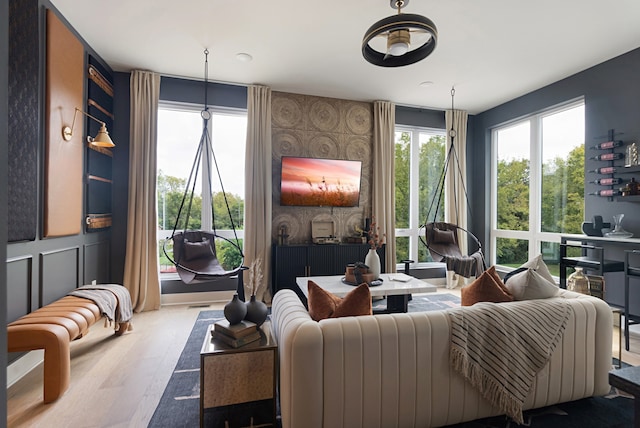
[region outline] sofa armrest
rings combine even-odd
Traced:
[[[272,304],[272,317],[273,331],[278,344],[279,364],[279,394],[283,428],[322,428],[323,392],[323,337],[318,323],[312,320],[308,312],[296,294],[291,290],[280,290],[274,297]]]

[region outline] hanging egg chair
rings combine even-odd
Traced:
[[[443,168],[425,219],[423,226],[425,230],[423,243],[428,250],[433,260],[437,262],[446,262],[448,271],[452,271],[464,277],[468,278],[486,270],[486,266],[480,240],[468,230],[455,223],[439,221],[439,208],[444,196],[445,186],[445,180],[448,173],[459,174],[460,178],[464,176],[460,166],[454,143],[456,135],[453,125],[448,133],[449,145]],[[468,254],[463,254],[460,245],[460,239],[466,239],[471,246],[472,251]],[[457,190],[453,188],[451,193],[454,198],[456,219],[458,215],[458,202],[456,198]],[[469,208],[467,190],[462,179],[462,188]],[[452,88],[451,92],[452,100],[452,113],[453,111],[453,98],[456,90]],[[449,171],[449,165],[454,165],[454,171]]]
[[[163,251],[169,261],[175,265],[177,273],[185,284],[193,284],[238,275],[238,290],[242,290],[242,270],[248,269],[243,266],[244,256],[237,234],[235,225],[214,152],[208,128],[211,115],[208,109],[207,96],[208,72],[208,50],[205,50],[204,108],[201,113],[203,121],[203,128],[201,137],[175,222],[170,240],[173,244],[172,255],[167,250],[168,239],[163,247]],[[213,197],[211,197],[211,218],[212,230],[192,230],[188,229],[195,192],[201,165],[205,176],[205,189],[210,195],[213,191],[211,178],[215,169],[232,229],[234,238],[230,239],[217,233],[216,220],[213,203]],[[216,243],[228,243],[232,249],[240,255],[240,264],[228,270],[223,267],[217,257]]]

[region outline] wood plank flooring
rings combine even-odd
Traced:
[[[158,403],[200,310],[222,309],[226,302],[212,303],[209,307],[166,306],[159,310],[134,315],[134,330],[121,337],[114,337],[112,329],[103,327],[102,323],[95,324],[86,337],[72,343],[71,377],[70,388],[56,403],[42,404],[42,366],[38,367],[7,390],[8,427],[41,427],[46,428],[71,427],[78,428],[131,427],[146,427]],[[623,361],[633,365],[640,365],[640,336],[631,336],[631,352],[623,351]],[[617,327],[612,344],[614,357],[618,352]],[[442,289],[437,292],[460,294],[454,290]]]

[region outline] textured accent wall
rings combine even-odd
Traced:
[[[336,228],[336,236],[343,238],[353,234],[355,226],[363,227],[365,218],[370,216],[371,184],[372,178],[373,111],[371,103],[276,92],[272,92],[272,137],[273,219],[272,223],[273,241],[277,243],[280,227],[285,225],[289,235],[288,244],[309,243],[311,240],[311,222],[333,220]],[[362,160],[362,173],[361,190],[359,208],[298,207],[280,206],[280,177],[282,156],[294,156],[333,159]]]
[[[38,215],[38,206],[37,202],[39,127],[36,123],[38,107],[38,67],[39,45],[38,18],[38,2],[33,0],[25,1],[11,0],[9,4],[11,18],[9,28],[9,71],[8,100],[10,113],[8,147],[8,242],[31,240],[36,238]]]

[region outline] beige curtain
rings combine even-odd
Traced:
[[[373,165],[372,174],[373,178],[372,191],[372,214],[381,232],[386,234],[385,272],[390,273],[396,272],[395,249],[395,189],[394,142],[395,120],[395,103],[383,101],[375,101],[374,106],[374,120]]]
[[[450,133],[453,130],[455,136],[453,142],[454,150],[450,157],[445,184],[446,190],[445,207],[445,221],[457,225],[466,230],[468,226],[467,217],[468,209],[465,191],[467,185],[466,172],[466,144],[467,122],[468,112],[459,110],[448,110],[444,113],[447,132],[448,148],[450,147],[451,139]],[[446,277],[446,288],[453,288],[463,286],[471,281],[476,277],[466,278],[447,270]],[[458,241],[462,255],[468,255],[468,248],[467,235],[459,231]]]
[[[159,309],[161,300],[156,232],[157,226],[156,197],[156,168],[157,120],[160,80],[160,75],[145,71],[133,71],[130,80],[130,116],[129,181],[127,239],[123,285],[130,291],[135,312]]]
[[[262,271],[261,281],[257,286],[256,299],[270,302],[271,297],[268,285],[270,276],[272,204],[272,151],[271,128],[271,88],[251,84],[248,89],[248,111],[245,165],[245,228],[243,249],[245,257],[245,265],[251,267],[256,261],[260,260]],[[256,273],[245,272],[245,295],[247,299],[251,296],[249,277],[259,278]]]
[[[446,198],[445,221],[456,224],[464,229],[467,229],[467,216],[468,210],[465,192],[467,183],[466,174],[466,144],[467,124],[468,112],[459,110],[446,110],[445,117],[448,141],[450,143],[450,134],[451,130],[455,131],[454,146],[454,152],[449,160],[448,170],[446,178]],[[462,254],[468,254],[467,236],[460,236],[459,244]]]

